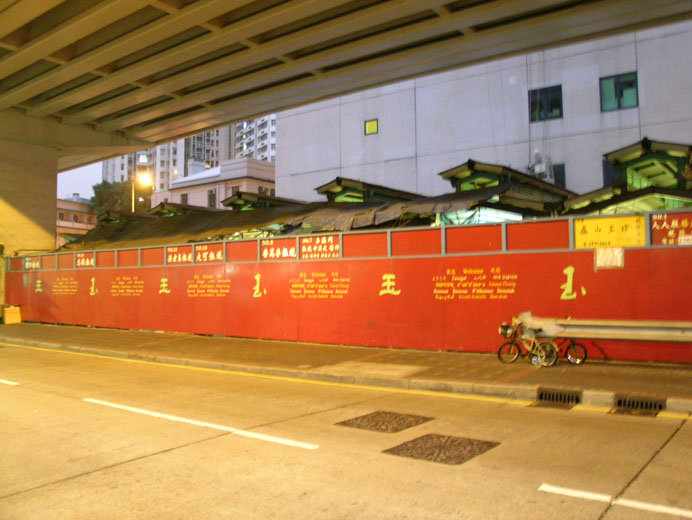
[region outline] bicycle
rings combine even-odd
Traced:
[[[555,343],[559,340],[553,340],[554,343],[559,355],[561,348],[567,343],[569,343],[564,352],[564,355],[570,363],[578,365],[584,363],[587,358],[587,353],[586,349],[582,344],[575,341],[571,338],[566,338],[559,343]]]
[[[537,340],[535,330],[522,328],[522,321],[513,316],[511,325],[504,323],[499,327],[499,334],[510,340],[501,345],[497,354],[500,361],[504,363],[512,363],[516,361],[522,353],[522,345],[532,365],[538,368],[541,366],[552,366],[556,364],[558,359],[558,352],[557,347],[554,342],[545,340]]]

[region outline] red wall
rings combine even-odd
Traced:
[[[539,316],[610,319],[692,320],[692,308],[690,304],[692,252],[691,247],[627,249],[624,268],[595,270],[593,250],[528,251],[527,238],[512,224],[507,236],[519,251],[411,258],[417,241],[422,245],[421,255],[436,255],[442,230],[392,232],[392,257],[387,257],[386,233],[342,235],[343,259],[256,261],[267,244],[258,249],[257,241],[227,245],[228,263],[237,253],[238,263],[157,265],[167,262],[161,249],[142,250],[142,263],[152,267],[113,267],[115,255],[119,266],[131,265],[136,255],[128,251],[121,255],[96,254],[96,268],[68,260],[73,254],[58,255],[59,270],[40,270],[41,265],[55,265],[56,261],[34,261],[32,269],[7,273],[6,302],[21,305],[24,320],[31,321],[331,343],[424,349],[494,352],[502,341],[497,332],[498,324],[527,309]],[[586,342],[591,357],[692,362],[692,346],[685,344],[606,342]],[[479,249],[497,244],[499,226],[483,226],[489,234]],[[560,239],[542,239],[545,245],[556,247],[563,243]],[[87,263],[95,257],[88,252],[80,257]],[[288,251],[295,239],[279,245]],[[454,234],[454,250],[463,249]],[[108,267],[98,268],[100,257]],[[552,226],[567,233],[565,226]],[[367,259],[372,254],[386,256]],[[16,261],[11,268],[22,268]]]

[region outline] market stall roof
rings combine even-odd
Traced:
[[[692,145],[659,141],[655,141],[645,137],[640,141],[635,143],[611,152],[604,154],[604,158],[609,162],[615,164],[629,161],[645,154],[656,153],[662,153],[673,156],[684,157],[690,158],[692,155]]]
[[[157,216],[165,216],[180,215],[194,213],[212,213],[222,211],[226,211],[212,208],[176,203],[166,202],[161,202],[156,206],[147,211],[147,213]]]
[[[414,222],[423,224],[433,222],[436,214],[468,209],[480,202],[492,199],[504,193],[510,187],[506,185],[469,192],[447,194],[436,197],[388,203],[349,203],[319,202],[301,205],[288,205],[259,208],[253,211],[193,211],[182,214],[161,214],[160,218],[140,218],[103,221],[94,229],[61,249],[66,250],[103,249],[151,246],[226,239],[238,239],[280,235],[329,231],[346,231],[386,225],[397,227]]]
[[[419,194],[395,189],[379,185],[342,177],[336,177],[335,179],[326,184],[315,188],[318,193],[327,197],[330,202],[375,202],[398,201],[413,200],[421,197]]]
[[[544,215],[559,211],[562,202],[577,195],[568,190],[502,165],[483,163],[470,159],[467,162],[442,172],[438,174],[450,182],[458,192],[465,192],[485,188],[503,185],[509,186],[497,200],[489,202],[486,206],[511,211],[517,211],[523,214]]]
[[[605,160],[613,165],[620,175],[620,179],[624,184],[627,191],[631,191],[652,186],[665,188],[690,189],[690,181],[692,181],[692,145],[657,141],[650,140],[646,137],[640,141],[604,155]]]
[[[566,202],[564,215],[583,214],[603,214],[634,213],[650,211],[661,211],[677,209],[692,206],[692,191],[689,191],[651,186],[634,191],[626,191],[620,187],[613,185]]]
[[[692,145],[661,142],[644,138],[643,140],[604,155],[605,160],[613,165],[619,173],[619,178],[609,186],[566,200],[563,204],[565,214],[587,214],[591,213],[608,214],[616,213],[669,210],[692,206]]]
[[[243,211],[266,207],[291,205],[294,206],[306,205],[307,203],[291,199],[277,197],[264,194],[238,191],[221,202],[225,206],[237,210]]]
[[[116,222],[128,220],[149,220],[157,217],[148,213],[150,212],[119,212],[107,210],[97,215],[97,220],[100,222]]]

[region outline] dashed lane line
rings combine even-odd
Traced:
[[[606,503],[641,510],[658,513],[678,516],[684,518],[692,518],[692,510],[639,501],[620,498],[614,498],[610,495],[597,493],[555,486],[544,483],[538,488],[539,491],[588,500]]]
[[[310,450],[315,450],[320,447],[317,445],[288,439],[280,437],[256,433],[227,426],[185,418],[177,416],[156,412],[148,410],[91,398],[85,398],[83,401],[90,403],[126,411],[157,418],[204,427],[227,432],[245,437],[288,446]]]

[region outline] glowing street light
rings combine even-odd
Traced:
[[[147,173],[143,173],[138,175],[135,179],[133,179],[132,185],[131,208],[132,213],[136,212],[135,211],[135,185],[137,181],[143,187],[151,186],[153,182],[152,176]]]

